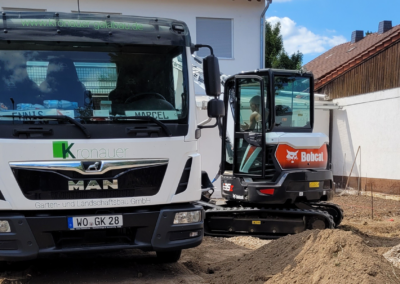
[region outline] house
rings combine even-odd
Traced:
[[[394,194],[400,194],[400,148],[399,144],[400,134],[398,121],[400,121],[400,25],[392,26],[392,21],[381,21],[378,27],[378,32],[364,36],[364,32],[359,30],[352,32],[352,41],[336,46],[305,65],[306,69],[313,72],[315,77],[315,92],[327,95],[330,100],[339,105],[342,109],[333,111],[332,123],[331,144],[333,156],[332,163],[335,182],[343,188],[347,183],[347,179],[354,164],[353,171],[349,183],[350,187],[377,191]]]

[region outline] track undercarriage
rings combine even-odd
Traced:
[[[209,203],[201,203],[206,208],[205,231],[205,235],[230,237],[233,236],[251,236],[263,238],[278,238],[286,235],[299,233],[308,229],[332,229],[338,226],[343,218],[343,211],[338,205],[326,202],[302,203],[298,203],[294,206],[288,207],[281,206],[277,207],[273,207],[247,206],[243,204],[229,202],[222,205],[213,205]]]

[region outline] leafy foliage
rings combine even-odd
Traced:
[[[288,54],[285,50],[283,46],[283,41],[280,29],[282,28],[279,22],[273,26],[270,22],[266,22],[265,35],[265,68],[290,69],[299,70],[302,66],[303,54],[298,51],[290,56]]]

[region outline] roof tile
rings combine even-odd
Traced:
[[[347,62],[368,50],[378,44],[383,40],[391,36],[400,32],[400,25],[397,25],[390,30],[382,34],[374,33],[369,35],[365,37],[361,40],[355,43],[347,42],[334,47],[313,60],[308,63],[304,66],[308,71],[312,71],[316,80],[333,71]]]

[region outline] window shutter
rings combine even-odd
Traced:
[[[222,58],[233,58],[233,54],[232,41],[233,37],[232,24],[232,20],[230,19],[201,18],[196,18],[196,43],[201,44],[206,44],[211,45],[214,50],[215,56]],[[197,52],[197,56],[204,57],[209,55],[209,51],[203,48]]]

